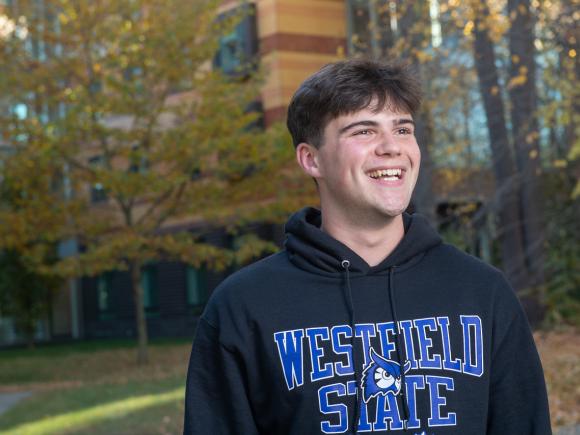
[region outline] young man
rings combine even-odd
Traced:
[[[294,96],[288,111],[288,124],[301,168],[317,182],[322,211],[307,207],[291,217],[286,227],[287,237],[284,251],[256,263],[229,277],[214,293],[199,323],[190,360],[186,395],[185,434],[319,434],[398,431],[416,434],[550,434],[550,422],[542,369],[524,313],[501,272],[443,242],[420,215],[405,215],[418,175],[421,155],[414,133],[413,117],[420,105],[420,85],[405,66],[352,59],[328,65],[304,82]]]

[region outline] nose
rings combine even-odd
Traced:
[[[375,153],[380,156],[399,156],[401,153],[401,146],[395,137],[391,134],[386,133],[380,136],[380,140],[376,146]]]

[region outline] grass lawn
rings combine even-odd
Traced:
[[[150,365],[138,367],[135,362],[135,351],[133,343],[125,341],[104,341],[41,347],[35,350],[4,350],[0,355],[0,391],[35,391],[32,396],[22,401],[0,417],[0,433],[8,435],[75,434],[99,435],[104,434],[182,434],[184,386],[191,344],[184,341],[170,341],[154,342],[150,347]],[[558,427],[580,423],[580,336],[576,330],[561,332],[540,332],[535,335],[547,378],[553,426]]]
[[[40,347],[32,351],[24,350],[3,350],[0,359],[0,391],[35,391],[31,397],[22,401],[0,417],[0,433],[8,435],[75,434],[182,434],[184,390],[185,379],[191,344],[187,342],[166,341],[153,343],[149,348],[151,363],[143,367],[136,366],[136,350],[131,342],[115,341],[111,342],[92,342],[69,345]]]

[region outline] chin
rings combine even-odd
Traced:
[[[396,217],[404,213],[405,211],[408,207],[408,203],[405,204],[397,205],[390,206],[382,209],[382,214],[387,216],[390,217]]]

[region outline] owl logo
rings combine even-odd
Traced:
[[[371,348],[369,354],[371,360],[363,371],[361,381],[363,393],[363,399],[367,404],[371,398],[380,394],[384,396],[390,393],[395,396],[399,394],[401,389],[401,375],[407,373],[411,367],[411,362],[407,360],[404,364],[402,373],[400,364],[394,361],[386,359],[380,356]]]

